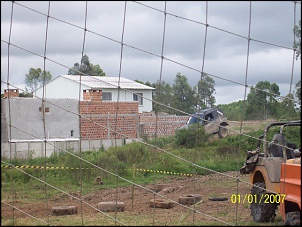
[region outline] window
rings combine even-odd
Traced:
[[[49,112],[49,107],[45,107],[44,110],[44,112]],[[39,107],[39,112],[42,112],[42,107]]]
[[[133,101],[138,101],[138,104],[142,106],[143,104],[143,93],[136,93],[138,94],[133,94]]]
[[[105,101],[112,101],[112,93],[110,92],[103,92],[102,95],[102,100]]]
[[[205,124],[209,123],[210,121],[214,120],[214,118],[213,113],[208,113],[210,114],[207,114],[205,118],[206,120]]]
[[[71,130],[71,137],[75,136],[74,135],[74,130]]]

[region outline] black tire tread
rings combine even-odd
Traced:
[[[284,223],[285,226],[300,226],[301,221],[300,218],[300,211],[293,211],[295,212],[290,212],[286,214],[286,219]]]
[[[220,126],[219,128],[218,135],[221,139],[222,138],[226,137],[228,133],[226,128],[223,128],[227,126]]]
[[[253,218],[254,221],[257,222],[261,223],[264,222],[273,222],[275,219],[276,215],[277,203],[264,203],[264,201],[261,201],[261,203],[251,203],[250,210],[251,208],[251,214]],[[265,186],[265,182],[259,182],[255,183],[251,190],[251,194],[253,195],[257,194],[257,197],[260,198],[262,194],[266,194]]]
[[[226,201],[229,199],[226,197],[209,197],[209,200],[212,201]]]

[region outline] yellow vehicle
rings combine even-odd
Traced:
[[[289,159],[295,159],[301,156],[296,144],[286,140],[284,130],[287,127],[301,127],[301,121],[277,122],[272,123],[267,126],[264,132],[259,138],[256,150],[252,151],[247,151],[247,158],[245,164],[240,170],[240,174],[250,174],[251,192],[251,198],[253,198],[250,204],[251,213],[252,217],[255,222],[267,222],[274,221],[278,205],[284,201],[286,197],[285,193],[281,193],[280,187],[281,165]],[[279,133],[277,133],[272,136],[271,128],[277,129],[274,127],[279,127]],[[272,139],[270,140],[271,135]]]

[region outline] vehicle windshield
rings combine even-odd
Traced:
[[[200,124],[202,123],[203,115],[196,115],[198,116],[194,115],[196,116],[191,116],[188,121],[187,124],[192,124],[196,123],[194,124],[198,123],[198,119]]]

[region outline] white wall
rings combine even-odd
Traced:
[[[44,135],[44,128],[43,113],[39,109],[42,105],[42,100],[35,98],[10,98],[9,103],[7,99],[1,99],[1,106],[4,110],[0,109],[5,115],[7,125],[9,123],[9,119],[11,117],[12,127],[5,127],[4,122],[1,128],[8,130],[8,136],[10,140],[27,140],[44,139],[45,136],[50,139],[55,138],[79,138],[79,132],[78,101],[75,99],[45,99],[45,107],[49,107],[49,112],[45,112],[45,129],[46,135]],[[70,134],[73,129],[73,135]]]
[[[46,98],[58,98],[62,99],[66,98],[73,99],[79,99],[79,83],[76,82],[63,77],[58,76],[54,79],[48,82],[45,86],[45,90]],[[42,98],[43,94],[43,87],[40,87],[35,91],[34,96],[36,96],[40,98]],[[81,88],[82,90],[89,89],[91,88],[82,84]],[[81,91],[81,100],[83,100],[83,94]]]
[[[79,95],[79,83],[76,82],[63,77],[58,76],[54,79],[48,82],[45,86],[45,90],[46,98],[57,98],[62,99],[66,98],[71,99],[77,99],[78,101]],[[139,113],[146,112],[151,112],[152,110],[152,95],[152,90],[130,89],[126,90],[121,88],[119,96],[119,101],[123,102],[128,101],[133,102],[133,93],[143,93],[144,100],[143,101],[143,105],[139,107]],[[103,92],[112,92],[112,101],[116,103],[118,96],[118,89],[102,89]],[[43,87],[40,87],[35,91],[34,95],[42,99],[43,93]],[[87,86],[82,84],[81,89],[82,90],[92,89]],[[80,100],[83,100],[83,92],[81,92]]]

